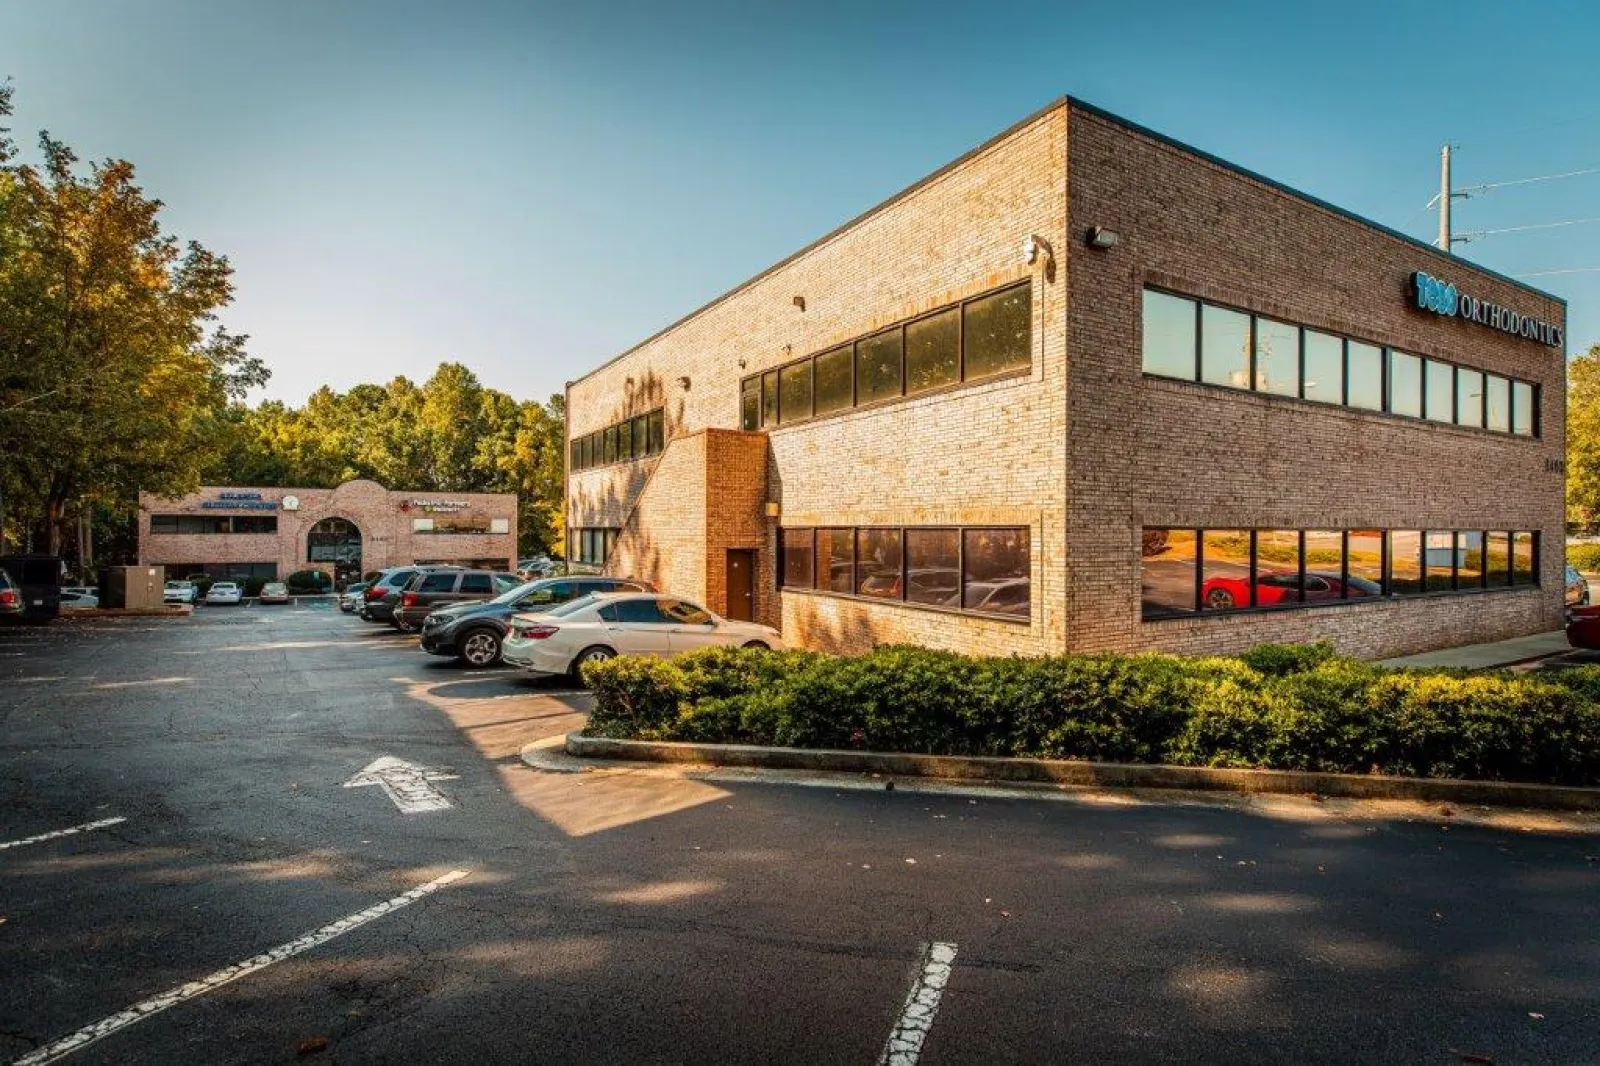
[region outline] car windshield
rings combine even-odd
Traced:
[[[507,604],[514,603],[533,591],[542,582],[538,581],[531,581],[516,586],[488,601],[494,604]]]
[[[552,617],[567,617],[593,606],[601,601],[602,597],[596,594],[591,593],[558,606],[547,611],[533,612]]]

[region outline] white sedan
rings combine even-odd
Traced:
[[[503,661],[542,674],[571,674],[575,677],[584,662],[602,661],[620,654],[670,656],[708,646],[737,646],[780,649],[784,646],[777,630],[767,626],[725,619],[687,601],[664,594],[591,594],[538,614],[515,614],[503,643]]]
[[[164,590],[164,602],[169,603],[191,604],[195,601],[197,588],[194,583],[189,581],[170,580],[165,583]]]
[[[237,605],[242,602],[243,594],[242,588],[238,584],[231,582],[215,582],[207,591],[204,602],[208,605]]]

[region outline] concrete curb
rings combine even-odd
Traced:
[[[1148,788],[1249,793],[1313,794],[1340,798],[1405,800],[1576,811],[1600,811],[1600,789],[1503,782],[1326,773],[991,757],[966,757],[670,742],[652,742],[590,737],[576,732],[566,735],[565,751],[579,758],[831,772],[847,772],[979,782],[1029,782],[1060,786]]]
[[[193,613],[193,607],[189,605],[174,605],[165,607],[141,608],[77,608],[63,609],[59,617],[64,618],[143,618],[166,617],[186,617]]]

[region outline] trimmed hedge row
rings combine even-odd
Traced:
[[[1542,675],[1391,670],[1340,657],[1322,645],[1263,645],[1237,658],[1190,658],[1155,654],[982,658],[906,646],[885,646],[859,658],[714,647],[669,660],[626,656],[583,668],[597,699],[586,732],[605,737],[964,755],[1010,756],[1405,775],[1577,785],[1600,785],[1600,667],[1582,667]]]
[[[1600,544],[1581,544],[1566,546],[1566,563],[1583,572],[1593,572],[1600,571]]]

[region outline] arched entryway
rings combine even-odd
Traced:
[[[317,522],[307,534],[307,561],[312,564],[332,564],[336,586],[340,588],[360,579],[362,550],[360,529],[352,522],[340,517],[329,517]]]

